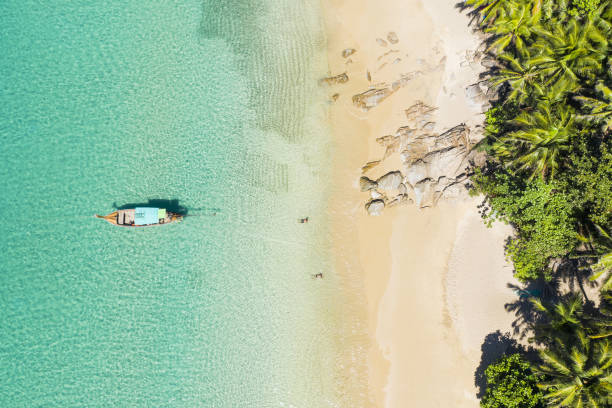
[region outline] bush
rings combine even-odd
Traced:
[[[557,183],[553,182],[546,183],[540,179],[526,181],[509,172],[497,168],[487,174],[477,169],[472,179],[476,191],[486,196],[488,206],[482,210],[482,215],[489,226],[495,219],[511,223],[517,231],[517,236],[511,240],[506,249],[508,255],[514,263],[515,275],[518,279],[524,281],[542,276],[549,277],[548,265],[551,259],[567,255],[578,243],[575,227],[576,222],[573,212],[575,208],[570,200]]]
[[[537,386],[538,378],[532,371],[529,364],[518,354],[511,354],[513,355],[503,357],[497,362],[491,365],[485,370],[485,374],[487,381],[487,388],[480,404],[482,408],[543,408],[542,395]]]
[[[590,14],[598,8],[600,4],[600,0],[572,0],[571,6],[569,10],[569,14],[575,16],[584,16]]]

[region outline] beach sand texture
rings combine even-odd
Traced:
[[[477,141],[485,99],[472,93],[482,66],[472,58],[480,43],[468,25],[469,19],[448,1],[393,0],[385,1],[353,0],[324,0],[330,78],[346,73],[341,80],[329,80],[330,120],[334,136],[334,175],[337,179],[330,204],[336,268],[363,307],[366,326],[355,332],[369,343],[366,368],[372,407],[478,407],[474,374],[482,357],[481,347],[486,335],[497,331],[510,332],[512,317],[503,308],[517,296],[506,285],[512,281],[512,268],[505,261],[503,243],[512,230],[502,224],[487,229],[476,210],[481,198],[470,198],[464,190],[427,208],[420,208],[409,200],[402,205],[384,208],[380,216],[369,216],[364,208],[369,193],[360,192],[359,178],[366,163],[381,161],[366,173],[373,180],[391,171],[408,169],[397,151],[385,156],[385,148],[375,140],[407,125],[406,109],[418,101],[437,108],[432,117],[431,131],[439,133],[462,123],[471,130],[470,137]],[[372,89],[381,90],[371,106],[353,97]]]

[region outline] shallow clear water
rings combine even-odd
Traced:
[[[45,406],[302,407],[337,406],[348,398],[338,386],[338,311],[334,309],[335,286],[324,213],[329,157],[324,98],[315,81],[327,69],[317,1],[299,3],[291,0],[162,2],[41,2],[14,0],[3,3],[0,71],[0,210],[3,220],[0,229],[0,407]],[[92,215],[111,212],[115,204],[142,203],[150,199],[173,199],[194,215],[178,225],[132,230],[113,227]],[[311,274],[329,271],[324,282],[312,280]],[[296,219],[307,214],[312,218],[308,225],[297,224]]]

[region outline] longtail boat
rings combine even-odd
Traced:
[[[137,207],[133,209],[121,209],[104,216],[100,215],[96,215],[97,218],[103,219],[114,225],[125,227],[144,227],[168,224],[181,221],[184,215],[170,212],[163,208],[143,207]]]

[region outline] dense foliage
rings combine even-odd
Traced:
[[[513,355],[503,357],[495,363],[487,367],[485,374],[487,381],[487,388],[485,394],[482,399],[481,406],[485,408],[543,408],[543,403],[542,394],[537,387],[538,377],[532,371],[529,363],[522,358],[520,354],[511,354]]]
[[[552,305],[546,305],[539,301],[534,301],[537,307],[546,317],[545,321],[535,326],[535,339],[542,347],[539,352],[541,362],[533,367],[540,376],[538,386],[544,392],[543,399],[550,407],[609,407],[612,400],[612,323],[609,306],[610,292],[603,292],[601,308],[585,312],[583,298],[579,295],[574,294]]]
[[[489,154],[486,165],[476,169],[472,178],[474,192],[485,194],[486,204],[482,214],[489,220],[501,219],[515,226],[516,235],[507,244],[507,254],[513,261],[517,278],[525,281],[543,276],[550,277],[555,266],[570,258],[588,267],[610,249],[591,244],[595,238],[591,232],[598,228],[608,231],[612,229],[612,163],[612,76],[610,64],[612,53],[609,43],[612,33],[612,6],[608,0],[466,0],[482,30],[489,35],[486,51],[497,63],[488,73],[490,85],[497,90],[499,97],[486,114],[486,136],[479,146]]]
[[[482,212],[487,224],[499,219],[509,223],[515,228],[515,235],[508,240],[506,251],[514,263],[515,275],[523,282],[543,277],[549,280],[566,265],[576,274],[590,269],[593,279],[606,275],[600,286],[601,295],[598,303],[586,302],[582,295],[571,293],[550,300],[532,299],[533,313],[525,319],[540,358],[527,360],[522,354],[508,355],[486,369],[488,387],[480,405],[484,407],[612,407],[612,121],[612,5],[611,0],[464,0],[482,31],[488,35],[486,53],[494,62],[486,76],[499,97],[486,114],[485,138],[478,147],[487,153],[487,163],[475,168],[471,178],[475,193],[485,195]]]

